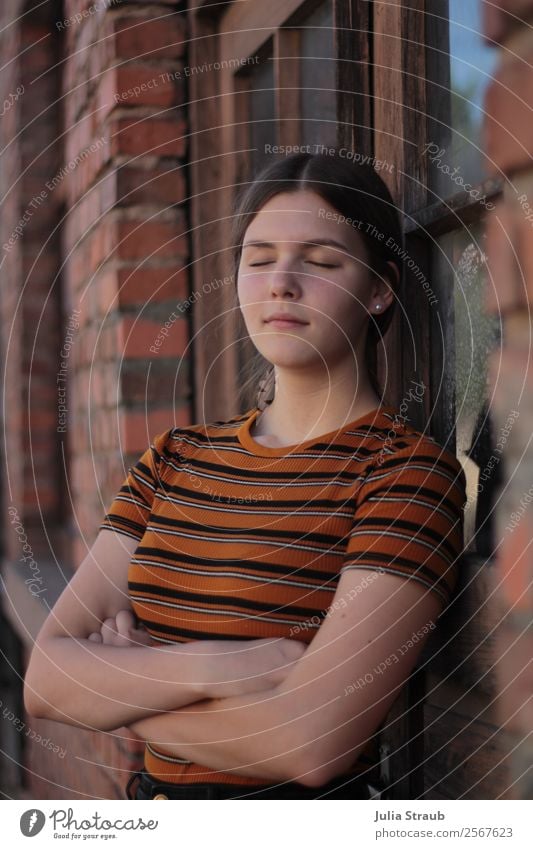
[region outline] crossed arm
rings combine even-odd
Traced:
[[[134,733],[148,741],[159,751],[222,771],[274,781],[293,780],[311,786],[318,786],[349,770],[372,735],[382,722],[410,673],[442,607],[440,599],[417,581],[363,569],[349,569],[342,572],[330,611],[308,648],[281,683],[255,694],[209,699],[133,722],[129,726]]]
[[[129,603],[127,579],[128,565],[136,545],[135,539],[102,530],[82,563],[59,597],[37,636],[24,681],[24,703],[28,714],[87,728],[109,731],[141,719],[206,699],[231,697],[268,689],[282,681],[306,648],[302,643],[287,639],[262,639],[246,641],[220,640],[199,640],[162,646],[151,641],[148,634],[136,628],[132,611],[124,608],[126,598]]]
[[[227,641],[197,641],[169,646],[163,653],[135,626],[132,612],[123,610],[127,592],[127,566],[136,542],[102,530],[90,552],[52,610],[37,639],[25,680],[25,704],[29,714],[107,731],[126,725],[162,752],[222,771],[275,781],[290,779],[314,786],[348,770],[387,713],[403,682],[408,678],[442,602],[416,580],[381,572],[352,568],[342,571],[329,613],[308,647],[298,639],[259,640],[231,647]]]

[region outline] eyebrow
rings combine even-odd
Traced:
[[[349,252],[346,245],[333,239],[319,239],[315,240],[308,240],[297,243],[312,247],[317,246],[336,247],[347,253]],[[259,247],[272,248],[276,246],[276,243],[256,240],[254,240],[243,243],[243,248],[254,246]]]

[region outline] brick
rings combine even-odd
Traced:
[[[61,162],[57,173],[58,177],[64,168],[69,167],[71,163],[74,163],[83,152],[87,151],[95,140],[92,117],[89,113],[80,117],[64,136],[65,150],[65,154],[64,161]],[[87,154],[87,158],[93,157],[93,152]]]
[[[148,154],[155,156],[173,156],[182,157],[185,153],[185,136],[187,129],[185,121],[173,118],[168,120],[152,117],[135,117],[131,116],[113,120],[109,124],[110,151],[112,156],[124,155],[137,156]]]
[[[531,629],[522,634],[502,625],[498,631],[496,649],[496,671],[499,683],[498,710],[502,723],[509,730],[515,732],[521,741],[529,733],[533,725],[533,636]]]
[[[110,260],[141,261],[142,263],[166,260],[185,259],[188,249],[183,216],[168,212],[162,220],[160,215],[151,214],[151,220],[122,218],[112,213],[105,216],[91,231],[80,247],[81,252],[77,259],[79,266],[84,269],[84,274],[99,272],[105,263]]]
[[[125,66],[110,69],[102,76],[99,82],[95,108],[100,121],[104,119],[111,110],[120,106],[158,106],[164,108],[168,108],[179,103],[183,98],[182,87],[171,80],[167,80],[162,71],[153,67],[136,64],[129,64]]]
[[[47,411],[40,408],[35,409],[34,405],[32,403],[28,418],[29,429],[32,431],[40,429],[46,429],[50,431],[56,427],[57,421],[57,412],[55,409]]]
[[[94,295],[95,305],[95,309],[99,318],[101,319],[107,316],[111,312],[117,309],[118,304],[117,293],[117,280],[116,271],[107,265],[91,280],[90,291]]]
[[[182,221],[136,221],[122,220],[117,223],[117,240],[115,248],[107,254],[106,258],[113,253],[122,260],[161,260],[187,256],[187,243],[184,235],[180,235],[183,231]]]
[[[530,549],[531,531],[530,523],[532,510],[531,506],[527,505],[526,511],[513,530],[506,533],[498,552],[498,570],[500,574],[501,583],[500,588],[506,608],[514,615],[522,613],[526,614],[533,609],[533,556]],[[516,499],[518,503],[524,493],[518,493]]]
[[[108,211],[114,207],[123,207],[143,205],[150,206],[151,210],[155,206],[167,207],[172,206],[186,199],[185,179],[182,165],[171,166],[159,165],[148,168],[132,163],[128,163],[119,167],[113,168],[99,181],[98,189],[101,196],[101,206],[104,211]]]
[[[182,202],[186,199],[185,168],[184,164],[169,168],[160,165],[149,170],[137,167],[133,164],[126,164],[115,171],[116,187],[116,198],[118,203],[131,205],[144,204],[167,206]]]
[[[186,269],[171,266],[153,267],[142,265],[119,267],[108,262],[90,284],[95,291],[98,302],[99,316],[104,316],[109,312],[119,307],[141,306],[159,302],[172,301],[174,305],[188,297],[188,273]]]
[[[23,52],[24,60],[21,64],[21,71],[26,75],[34,77],[44,71],[49,67],[50,57],[50,48],[45,42],[49,38],[50,34],[48,25],[44,22],[41,24],[35,21],[28,21],[26,25],[20,29],[21,38],[20,43],[20,48]]]
[[[178,58],[184,55],[186,36],[186,24],[182,15],[164,13],[156,19],[132,16],[117,18],[112,23],[114,35],[115,52],[117,57],[123,59],[136,59],[140,57],[152,59],[163,57],[168,58]]]
[[[175,402],[181,399],[185,402],[190,393],[189,362],[182,356],[180,359],[163,362],[150,363],[135,361],[123,361],[120,375],[121,396],[125,404],[136,404],[145,403],[151,409],[161,405],[168,406],[169,397]]]
[[[101,336],[101,342],[100,351],[102,359],[105,360],[115,359],[119,355],[118,336],[116,327],[113,325],[108,325],[103,330]]]
[[[75,53],[80,55],[81,62],[79,67],[78,76],[82,70],[89,75],[89,78],[94,78],[95,65],[93,64],[94,54],[99,52],[101,61],[105,60],[106,64],[100,64],[97,68],[97,73],[113,61],[114,54],[113,49],[113,39],[109,37],[110,31],[110,21],[114,12],[102,9],[100,14],[92,14],[78,29],[78,36],[75,47],[70,52],[71,56]]]
[[[86,273],[91,274],[99,270],[102,265],[112,257],[119,248],[118,226],[115,218],[111,215],[107,215],[99,223],[89,234],[87,240],[88,244],[86,245],[84,250],[86,262]]]
[[[123,394],[121,388],[117,365],[116,361],[112,361],[110,365],[104,370],[104,402],[107,407],[115,411],[119,404],[124,402]]]
[[[528,304],[533,306],[533,221],[529,221],[526,216],[526,212],[516,212],[517,223],[515,248],[518,254],[518,263],[520,268],[521,276],[520,286],[522,295],[523,305]],[[533,194],[529,194],[531,208],[533,212]]]
[[[155,346],[164,326],[161,322],[130,316],[125,316],[118,322],[118,336],[122,359],[144,358],[151,359],[155,356],[180,357],[185,351],[189,340],[188,321],[180,316],[168,327],[168,335],[157,349],[157,354],[149,349]]]
[[[119,414],[120,426],[121,448],[124,453],[131,453],[138,456],[145,451],[152,441],[154,436],[159,434],[171,427],[184,427],[191,424],[189,404],[175,409],[171,407],[167,409],[149,410],[144,412],[121,410]]]
[[[85,327],[79,334],[77,340],[77,353],[79,366],[88,366],[92,362],[94,355],[95,336],[94,331],[91,327]]]
[[[100,451],[112,450],[114,446],[118,443],[118,439],[116,418],[112,415],[110,415],[108,410],[101,409],[97,409],[92,416],[91,441],[92,450],[97,452]]]
[[[68,237],[69,245],[72,246],[82,240],[95,224],[97,224],[102,215],[101,202],[101,195],[98,188],[92,187],[88,192],[83,195],[74,208],[69,211],[69,226]]]
[[[144,264],[140,267],[122,267],[117,270],[120,306],[166,301],[174,299],[175,303],[187,300],[189,287],[189,277],[188,272],[185,268],[163,267],[151,267]]]
[[[482,3],[483,25],[484,35],[487,41],[492,42],[502,43],[512,30],[524,26],[527,21],[533,19],[533,0],[491,0]]]
[[[530,41],[522,55],[509,59],[496,72],[487,90],[484,106],[485,120],[483,130],[488,167],[496,174],[503,172],[509,175],[524,167],[531,167],[531,156],[533,149],[533,89],[531,68],[533,64],[533,46]]]
[[[90,370],[90,382],[89,386],[90,398],[90,402],[91,406],[104,406],[105,402],[104,377],[102,371],[102,367],[96,368]]]
[[[86,157],[76,160],[76,167],[67,174],[62,182],[62,188],[68,201],[70,208],[92,187],[111,155],[110,141],[106,130],[102,129],[95,133],[89,146],[92,150]]]
[[[527,427],[532,411],[528,396],[524,394],[524,385],[527,380],[530,394],[533,390],[533,368],[531,367],[528,340],[530,333],[529,319],[526,311],[513,316],[514,328],[511,324],[511,333],[506,320],[503,331],[504,347],[496,349],[488,356],[488,383],[495,396],[493,405],[498,412],[503,425],[510,410],[520,408],[520,418],[517,424],[513,425],[513,436],[515,440],[518,429],[523,432],[523,427]]]

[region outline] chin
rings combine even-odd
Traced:
[[[259,345],[258,340],[254,339],[254,344],[261,355],[273,365],[280,368],[296,368],[315,367],[319,366],[322,361],[319,355],[317,360],[317,352],[310,349],[309,345],[303,345],[295,339],[293,345],[290,340],[284,340],[280,343],[264,344],[264,338]]]

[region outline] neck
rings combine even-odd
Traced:
[[[362,416],[380,406],[380,400],[372,388],[367,373],[360,374],[359,384],[353,377],[331,375],[323,381],[317,380],[316,375],[311,379],[303,375],[278,369],[278,378],[274,400],[254,419],[253,436],[265,436],[284,444],[290,444],[309,439],[334,430]]]

